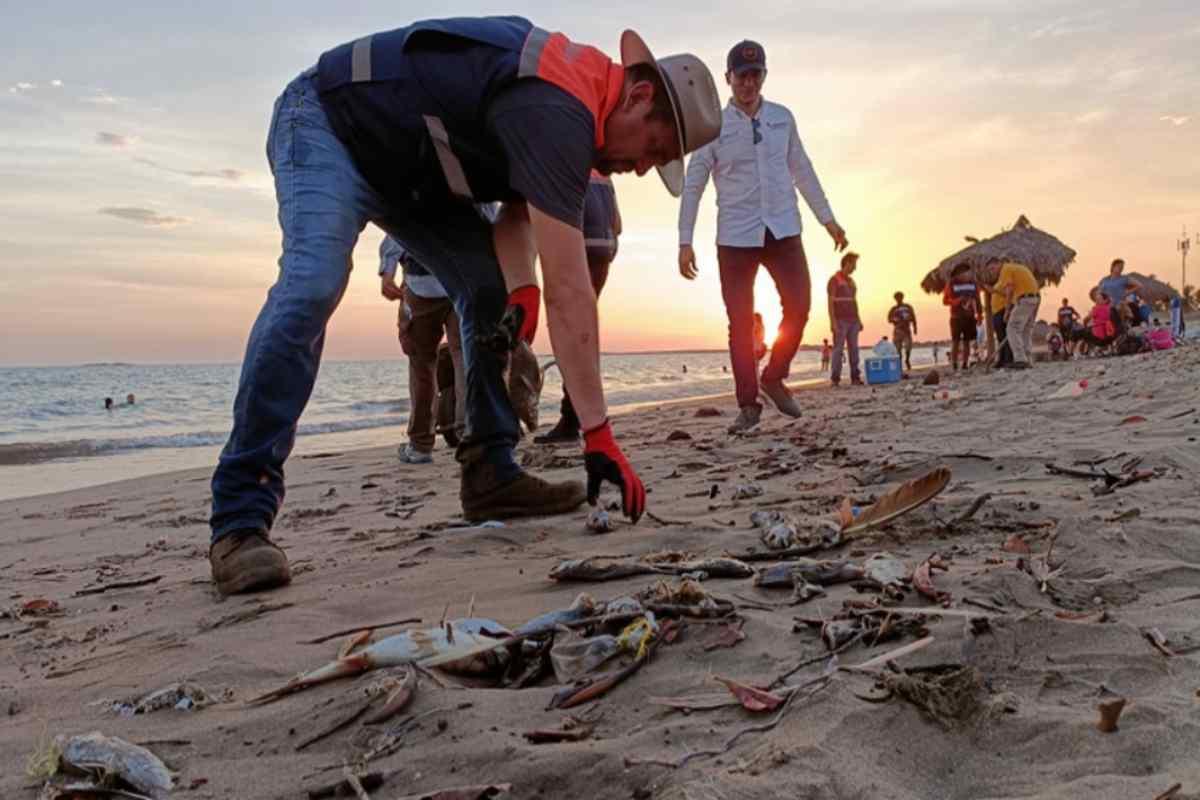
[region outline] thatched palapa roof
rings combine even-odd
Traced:
[[[1169,302],[1174,297],[1180,296],[1179,292],[1173,287],[1166,283],[1153,277],[1134,272],[1124,273],[1126,277],[1137,282],[1143,288],[1138,293],[1142,300],[1152,304]]]
[[[1043,286],[1048,283],[1057,285],[1062,279],[1068,265],[1074,261],[1076,252],[1054,236],[1032,226],[1027,217],[1021,215],[1013,227],[985,240],[976,242],[945,259],[923,279],[921,286],[927,293],[941,292],[949,280],[951,270],[957,264],[966,262],[976,269],[983,268],[991,258],[1020,263],[1030,268]]]

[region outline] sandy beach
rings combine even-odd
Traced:
[[[680,550],[703,556],[765,549],[749,519],[756,509],[777,509],[803,520],[831,517],[845,498],[862,508],[901,483],[945,465],[953,478],[936,501],[815,557],[858,561],[885,550],[912,570],[936,552],[949,568],[933,575],[947,607],[908,590],[899,606],[924,610],[919,630],[871,647],[863,638],[837,655],[835,665],[852,666],[929,635],[932,643],[897,660],[892,696],[875,684],[887,675],[836,671],[818,632],[794,618],[826,619],[873,594],[842,583],[804,604],[790,605],[791,591],[756,587],[750,578],[706,580],[703,589],[735,603],[744,639],[727,648],[730,622],[691,619],[641,670],[592,704],[548,711],[554,676],[517,691],[458,677],[422,678],[398,749],[368,765],[388,777],[371,798],[397,798],[454,786],[511,783],[516,798],[890,798],[1200,798],[1199,672],[1200,478],[1200,348],[1156,354],[1040,365],[1026,372],[976,372],[953,382],[960,399],[937,400],[917,376],[894,386],[803,391],[804,418],[792,422],[770,411],[753,435],[730,438],[731,399],[646,408],[620,417],[616,431],[649,487],[651,517],[600,536],[584,531],[585,513],[485,527],[459,527],[456,463],[443,448],[431,468],[398,465],[393,447],[309,455],[288,464],[289,495],[274,535],[292,560],[295,582],[283,590],[222,601],[211,586],[207,559],[208,469],[0,503],[0,572],[7,617],[0,622],[0,797],[35,798],[40,784],[25,775],[26,760],[50,736],[98,731],[147,746],[177,772],[175,796],[193,798],[298,798],[342,778],[341,765],[364,748],[358,722],[298,751],[297,744],[349,713],[378,674],[336,682],[257,707],[243,702],[335,657],[345,636],[315,645],[302,640],[412,616],[428,627],[470,613],[512,628],[541,613],[567,607],[582,590],[605,600],[655,585],[654,574],[591,584],[553,582],[546,575],[564,558]],[[741,728],[773,722],[778,712],[751,712],[736,706],[682,712],[658,700],[730,696],[714,675],[764,687],[806,660],[784,683],[798,687],[774,729],[744,734],[724,753],[674,763],[695,751],[719,749]],[[219,702],[198,710],[120,716],[112,705],[185,680],[200,685]],[[522,461],[551,478],[583,478],[576,448],[537,449],[525,442]],[[524,733],[558,726],[568,714],[594,727],[583,741],[533,745]],[[1144,478],[1104,492],[1105,481],[1049,472],[1046,465]],[[1128,701],[1116,732],[1099,732],[1097,706],[1117,695]],[[1082,397],[1047,400],[1060,386],[1087,379]],[[942,697],[927,687],[951,674],[966,681]],[[736,486],[760,486],[762,496],[733,500]],[[718,406],[723,416],[697,417],[699,406]]]

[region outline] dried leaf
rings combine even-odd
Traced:
[[[922,505],[935,497],[945,489],[951,478],[950,468],[940,467],[922,477],[909,481],[880,498],[875,504],[864,510],[847,525],[845,518],[845,510],[846,502],[843,503],[843,524],[842,533],[846,535],[861,532],[885,524]]]
[[[1130,415],[1121,420],[1118,426],[1122,426],[1132,424],[1139,424],[1147,421],[1146,417],[1138,415]]]
[[[936,557],[936,553],[918,566],[914,571],[912,577],[912,583],[917,592],[923,596],[939,604],[950,602],[951,597],[950,593],[938,590],[934,585],[932,575],[932,569],[941,563],[934,560]]]
[[[747,638],[742,629],[745,620],[739,620],[735,623],[728,623],[718,626],[713,635],[709,636],[704,645],[704,650],[709,651],[721,648],[731,648]]]
[[[842,530],[844,530],[854,522],[855,518],[853,511],[853,507],[849,497],[845,497],[841,505],[838,510],[837,515],[838,521]]]
[[[726,686],[742,706],[746,710],[754,712],[773,711],[785,702],[786,698],[758,688],[745,685],[731,679],[715,676],[715,680]]]
[[[42,598],[38,598],[22,603],[20,607],[20,615],[38,616],[58,614],[61,610],[60,606],[57,601]]]

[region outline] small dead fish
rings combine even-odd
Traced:
[[[560,625],[578,622],[597,615],[600,610],[595,600],[589,595],[581,592],[569,608],[552,611],[533,618],[517,628],[513,633],[518,636],[535,636],[554,631]]]
[[[641,562],[586,558],[565,560],[552,569],[548,576],[554,581],[607,581],[632,576],[648,574],[673,574],[674,570]]]
[[[130,714],[144,714],[167,708],[174,708],[180,710],[188,710],[202,708],[215,702],[214,698],[202,687],[188,682],[183,682],[169,686],[146,695],[128,705]],[[122,704],[123,710],[126,704]]]
[[[755,585],[765,588],[783,588],[802,583],[810,583],[823,586],[854,581],[863,578],[863,569],[850,562],[844,561],[826,561],[803,559],[794,561],[784,562],[759,570],[755,580]]]
[[[748,577],[754,574],[756,570],[744,562],[730,557],[712,557],[696,560],[679,562],[672,565],[672,572],[679,575],[697,572],[704,572],[708,578],[741,578]]]
[[[797,546],[798,532],[793,524],[783,522],[774,525],[765,531],[760,538],[767,547],[774,550],[784,550]]]
[[[518,418],[530,432],[538,427],[538,412],[545,374],[529,344],[522,340],[510,354],[507,380],[509,399]]]
[[[110,781],[115,777],[136,791],[154,800],[167,800],[173,785],[172,778],[164,763],[151,751],[118,738],[105,736],[97,731],[88,734],[70,737],[58,736],[55,741],[62,762],[71,768],[88,774],[98,781]]]
[[[608,511],[598,507],[593,509],[588,513],[585,525],[586,532],[597,534],[610,532],[615,530]]]
[[[775,509],[769,510],[758,510],[751,513],[750,520],[753,527],[767,529],[787,521],[785,516],[782,511]]]
[[[424,666],[435,666],[450,671],[478,674],[493,671],[499,667],[498,659],[505,653],[504,647],[513,634],[494,620],[469,618],[451,621],[432,629],[407,631],[381,640],[354,653],[299,676],[282,687],[247,701],[250,705],[265,703],[319,684],[376,669],[414,663]]]

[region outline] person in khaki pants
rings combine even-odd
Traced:
[[[409,441],[399,449],[400,461],[412,464],[431,463],[435,438],[434,422],[436,418],[438,349],[444,334],[453,363],[456,404],[455,414],[456,428],[460,429],[465,416],[465,385],[459,320],[444,289],[434,276],[418,264],[391,236],[385,237],[380,247],[381,292],[386,299],[399,301],[398,336],[401,347],[408,358],[410,412],[407,432]],[[397,287],[395,277],[398,266],[404,270],[403,283]]]
[[[1006,337],[1013,354],[1013,363],[1008,367],[1014,369],[1029,369],[1032,359],[1032,336],[1040,305],[1040,289],[1036,278],[1030,269],[1023,265],[1009,261],[1001,265],[997,281],[992,291],[1004,298],[1004,320],[1006,324]]]

